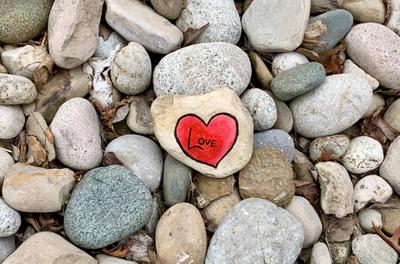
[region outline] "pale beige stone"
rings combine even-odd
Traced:
[[[352,60],[348,59],[347,58],[344,64],[343,73],[348,73],[356,75],[366,80],[369,84],[373,90],[375,90],[379,87],[379,83],[375,78],[368,74],[363,70],[356,65]]]
[[[386,7],[383,0],[344,0],[341,7],[345,9],[350,12],[353,16],[354,20],[365,23],[366,22],[374,22],[382,24],[385,21]]]
[[[208,177],[204,175],[198,174],[193,178],[193,184],[195,188],[195,194],[194,192],[195,199],[199,208],[203,208],[209,204],[213,201],[223,196],[228,195],[234,191],[235,177],[231,176],[219,179]]]
[[[0,148],[0,188],[2,185],[2,183],[7,171],[10,166],[14,164],[14,160],[13,159],[9,153],[3,149]]]
[[[355,205],[355,209],[357,212],[369,204],[367,203],[377,203],[384,204],[392,195],[393,191],[389,184],[382,178],[377,175],[368,175],[359,180],[354,187]]]
[[[164,264],[186,263],[197,264],[203,264],[207,248],[207,235],[202,217],[199,211],[192,205],[188,203],[179,203],[168,209],[161,217],[157,226],[156,233],[156,247],[158,260]]]
[[[99,26],[103,7],[104,0],[90,0],[92,1],[78,0],[73,1],[67,0],[56,0],[54,3],[50,12],[48,25],[49,49],[51,55],[57,65],[62,68],[71,69],[76,67],[87,61],[94,53],[98,45]]]
[[[400,99],[398,99],[392,103],[386,111],[383,117],[383,119],[395,132],[400,133]]]
[[[26,212],[39,212],[43,213],[48,212],[55,212],[60,211],[69,195],[75,183],[74,172],[68,169],[46,169],[19,163],[13,165],[9,168],[5,177],[2,190],[3,198],[10,206],[19,211]]]
[[[7,105],[29,104],[34,101],[37,95],[37,91],[35,85],[28,79],[24,77],[16,75],[8,74],[0,74],[0,104]]]
[[[155,134],[159,142],[164,149],[175,158],[190,167],[206,175],[218,178],[229,176],[238,171],[246,165],[251,158],[253,147],[253,124],[251,116],[235,92],[228,88],[224,87],[203,95],[185,96],[166,96],[157,98],[153,103],[151,109],[151,113],[155,124],[154,129]],[[190,113],[195,114],[201,118],[205,123],[209,122],[210,118],[219,113],[228,113],[235,117],[238,122],[238,135],[236,141],[231,149],[218,164],[217,168],[196,161],[187,156],[182,150],[175,137],[175,128],[179,118]]]
[[[381,94],[377,93],[374,93],[372,97],[372,100],[369,107],[367,111],[362,117],[363,118],[365,118],[371,116],[374,112],[380,108],[382,108],[385,106],[385,102],[384,98]]]
[[[21,246],[2,263],[5,264],[62,264],[72,263],[75,264],[95,264],[98,262],[85,252],[55,233],[51,232],[40,232],[34,235],[33,235],[23,242]]]

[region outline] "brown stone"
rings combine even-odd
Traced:
[[[195,197],[197,204],[198,208],[203,208],[213,201],[217,199],[222,196],[232,193],[234,186],[235,180],[233,176],[231,176],[224,178],[220,178],[220,179],[208,177],[201,174],[197,174],[193,179],[193,183],[196,188],[195,193]]]

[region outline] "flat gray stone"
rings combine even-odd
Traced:
[[[358,121],[368,109],[372,98],[372,89],[366,80],[354,75],[348,74],[338,74],[327,76],[322,84],[314,90],[296,98],[290,103],[290,107],[294,120],[294,130],[305,137],[314,138],[338,133],[350,127]]]
[[[150,218],[152,210],[152,200],[151,195],[147,188],[131,170],[117,165],[107,166],[94,169],[85,174],[83,178],[74,189],[66,209],[64,219],[65,232],[72,242],[82,247],[93,249],[104,247],[122,239],[132,234],[144,226]]]
[[[225,85],[240,95],[247,87],[250,81],[252,71],[250,61],[246,53],[236,46],[229,43],[217,42],[219,43],[204,43],[192,45],[171,53],[161,59],[161,60],[154,70],[153,79],[154,90],[157,96],[172,95],[178,94],[181,95],[197,95],[210,92],[218,88],[218,86]]]
[[[233,0],[221,0],[217,1],[213,0],[188,0],[185,7],[176,22],[176,26],[183,32],[187,31],[190,28],[195,29],[200,28],[206,24],[208,24],[207,28],[204,30],[196,40],[196,43],[213,42],[227,42],[235,44],[239,41],[241,34],[241,24],[239,15],[237,11]]]
[[[378,235],[372,234],[367,234],[365,235],[361,235],[353,239],[352,243],[352,247],[353,253],[357,258],[360,264],[397,264],[397,255],[396,251],[392,248],[382,239]]]
[[[283,209],[278,207],[272,203],[262,199],[252,198],[243,200],[235,206],[224,219],[211,239],[206,258],[205,264],[257,263],[282,264],[293,264],[300,252],[304,238],[304,232],[300,223],[294,216]]]
[[[283,152],[290,163],[293,159],[295,149],[293,140],[290,135],[286,132],[282,130],[278,129],[271,129],[266,131],[260,132],[254,134],[254,148],[260,148],[269,147],[277,149]]]

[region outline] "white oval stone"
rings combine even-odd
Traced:
[[[375,233],[375,231],[373,227],[373,225],[380,227],[382,227],[382,217],[380,213],[376,210],[372,209],[364,209],[360,211],[358,215],[361,228],[365,231],[371,233]]]
[[[272,62],[271,68],[275,76],[283,72],[295,67],[299,65],[308,63],[310,61],[305,56],[299,53],[295,52],[289,52],[285,53],[281,53],[275,56]]]
[[[250,43],[256,50],[264,52],[280,52],[293,51],[302,43],[304,34],[306,29],[310,13],[310,0],[300,0],[295,2],[288,0],[271,0],[267,1],[263,0],[254,0],[244,14],[242,18],[242,23],[243,29],[249,39]]]
[[[237,94],[241,94],[247,87],[250,81],[252,71],[250,61],[246,53],[236,46],[229,43],[217,42],[219,43],[204,43],[192,45],[171,53],[161,59],[161,60],[154,70],[153,80],[154,90],[157,96],[170,95],[197,95],[206,93],[216,89],[216,86],[225,85],[234,90]]]
[[[163,161],[162,152],[156,143],[150,139],[146,137],[138,135],[123,135],[111,141],[105,149],[105,154],[113,152],[118,160],[125,166],[132,170],[147,187],[153,192],[159,187],[162,173]]]
[[[389,148],[386,153],[386,156],[383,162],[380,167],[379,172],[380,176],[388,182],[396,193],[400,195],[400,161],[399,163],[400,157],[400,136],[399,136],[390,144]]]
[[[393,191],[389,184],[382,178],[376,175],[370,175],[364,177],[358,181],[354,187],[355,205],[355,210],[358,211],[363,208],[370,203],[378,203],[382,204],[386,202],[390,197],[392,195]]]
[[[14,106],[0,105],[0,139],[11,139],[15,137],[20,133],[23,128],[25,124],[25,116],[20,106]]]
[[[120,51],[115,58],[111,66],[110,71],[111,79],[115,87],[121,92],[125,94],[131,95],[135,95],[141,93],[146,90],[149,85],[151,81],[152,69],[150,57],[146,51],[143,46],[138,43],[131,42]]]
[[[207,24],[205,29],[196,40],[196,43],[213,42],[226,42],[235,44],[239,41],[241,34],[241,24],[239,15],[237,11],[233,0],[187,0],[185,6],[176,22],[176,26],[183,32],[187,31],[189,28],[193,29],[197,29]]]
[[[364,23],[354,26],[345,38],[347,46],[346,48],[346,52],[353,61],[366,72],[378,80],[381,85],[387,88],[400,89],[400,49],[398,48],[400,45],[400,37],[390,29],[380,24],[374,23]]]
[[[27,104],[32,103],[35,99],[37,95],[37,91],[35,86],[32,81],[24,77],[16,75],[6,74],[0,74],[0,104],[8,105],[12,105]]]
[[[294,196],[292,200],[289,204],[285,209],[291,213],[299,220],[303,227],[304,231],[304,237],[303,248],[308,248],[314,245],[314,244],[319,238],[321,234],[322,230],[322,224],[320,219],[317,213],[313,207],[308,200],[301,196]]]
[[[327,161],[329,162],[320,162],[315,165],[315,168],[318,174],[318,180],[321,186],[321,206],[325,214],[334,214],[337,218],[341,218],[349,214],[353,213],[354,205],[354,195],[353,186],[349,175],[344,167],[339,164],[335,162]]]
[[[0,237],[7,237],[12,235],[16,233],[18,230],[21,224],[21,217],[19,213],[8,205],[4,200],[0,198]]]
[[[327,246],[323,243],[321,242],[317,242],[319,243],[314,244],[313,248],[312,248],[310,260],[310,264],[332,264],[332,262],[329,250]]]
[[[305,94],[294,99],[290,104],[290,108],[293,115],[295,131],[306,137],[313,138],[334,134],[338,133],[350,127],[357,122],[368,109],[372,98],[372,91],[367,81],[357,76],[350,74],[337,74],[326,77],[322,85],[315,89]]]
[[[79,170],[88,170],[97,166],[101,163],[103,154],[101,146],[100,127],[99,119],[95,110],[89,101],[82,98],[74,98],[63,103],[57,112],[50,126],[51,131],[54,135],[57,158],[64,164],[71,168]]]
[[[380,143],[376,140],[370,137],[366,136],[361,136],[355,138],[350,141],[350,145],[345,154],[341,159],[342,164],[346,167],[347,170],[353,173],[358,174],[366,173],[375,169],[382,163],[384,158],[383,149]]]
[[[241,99],[243,103],[249,111],[252,116],[254,125],[254,129],[257,131],[261,131],[269,129],[273,127],[277,119],[277,109],[273,98],[264,91],[258,88],[252,88],[247,90],[242,94]]]

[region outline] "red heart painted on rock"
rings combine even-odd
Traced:
[[[233,115],[226,113],[219,113],[212,117],[207,124],[199,117],[194,114],[188,114],[179,118],[175,128],[175,137],[179,145],[185,154],[195,161],[217,168],[219,163],[230,151],[236,142],[238,134],[238,121]]]

